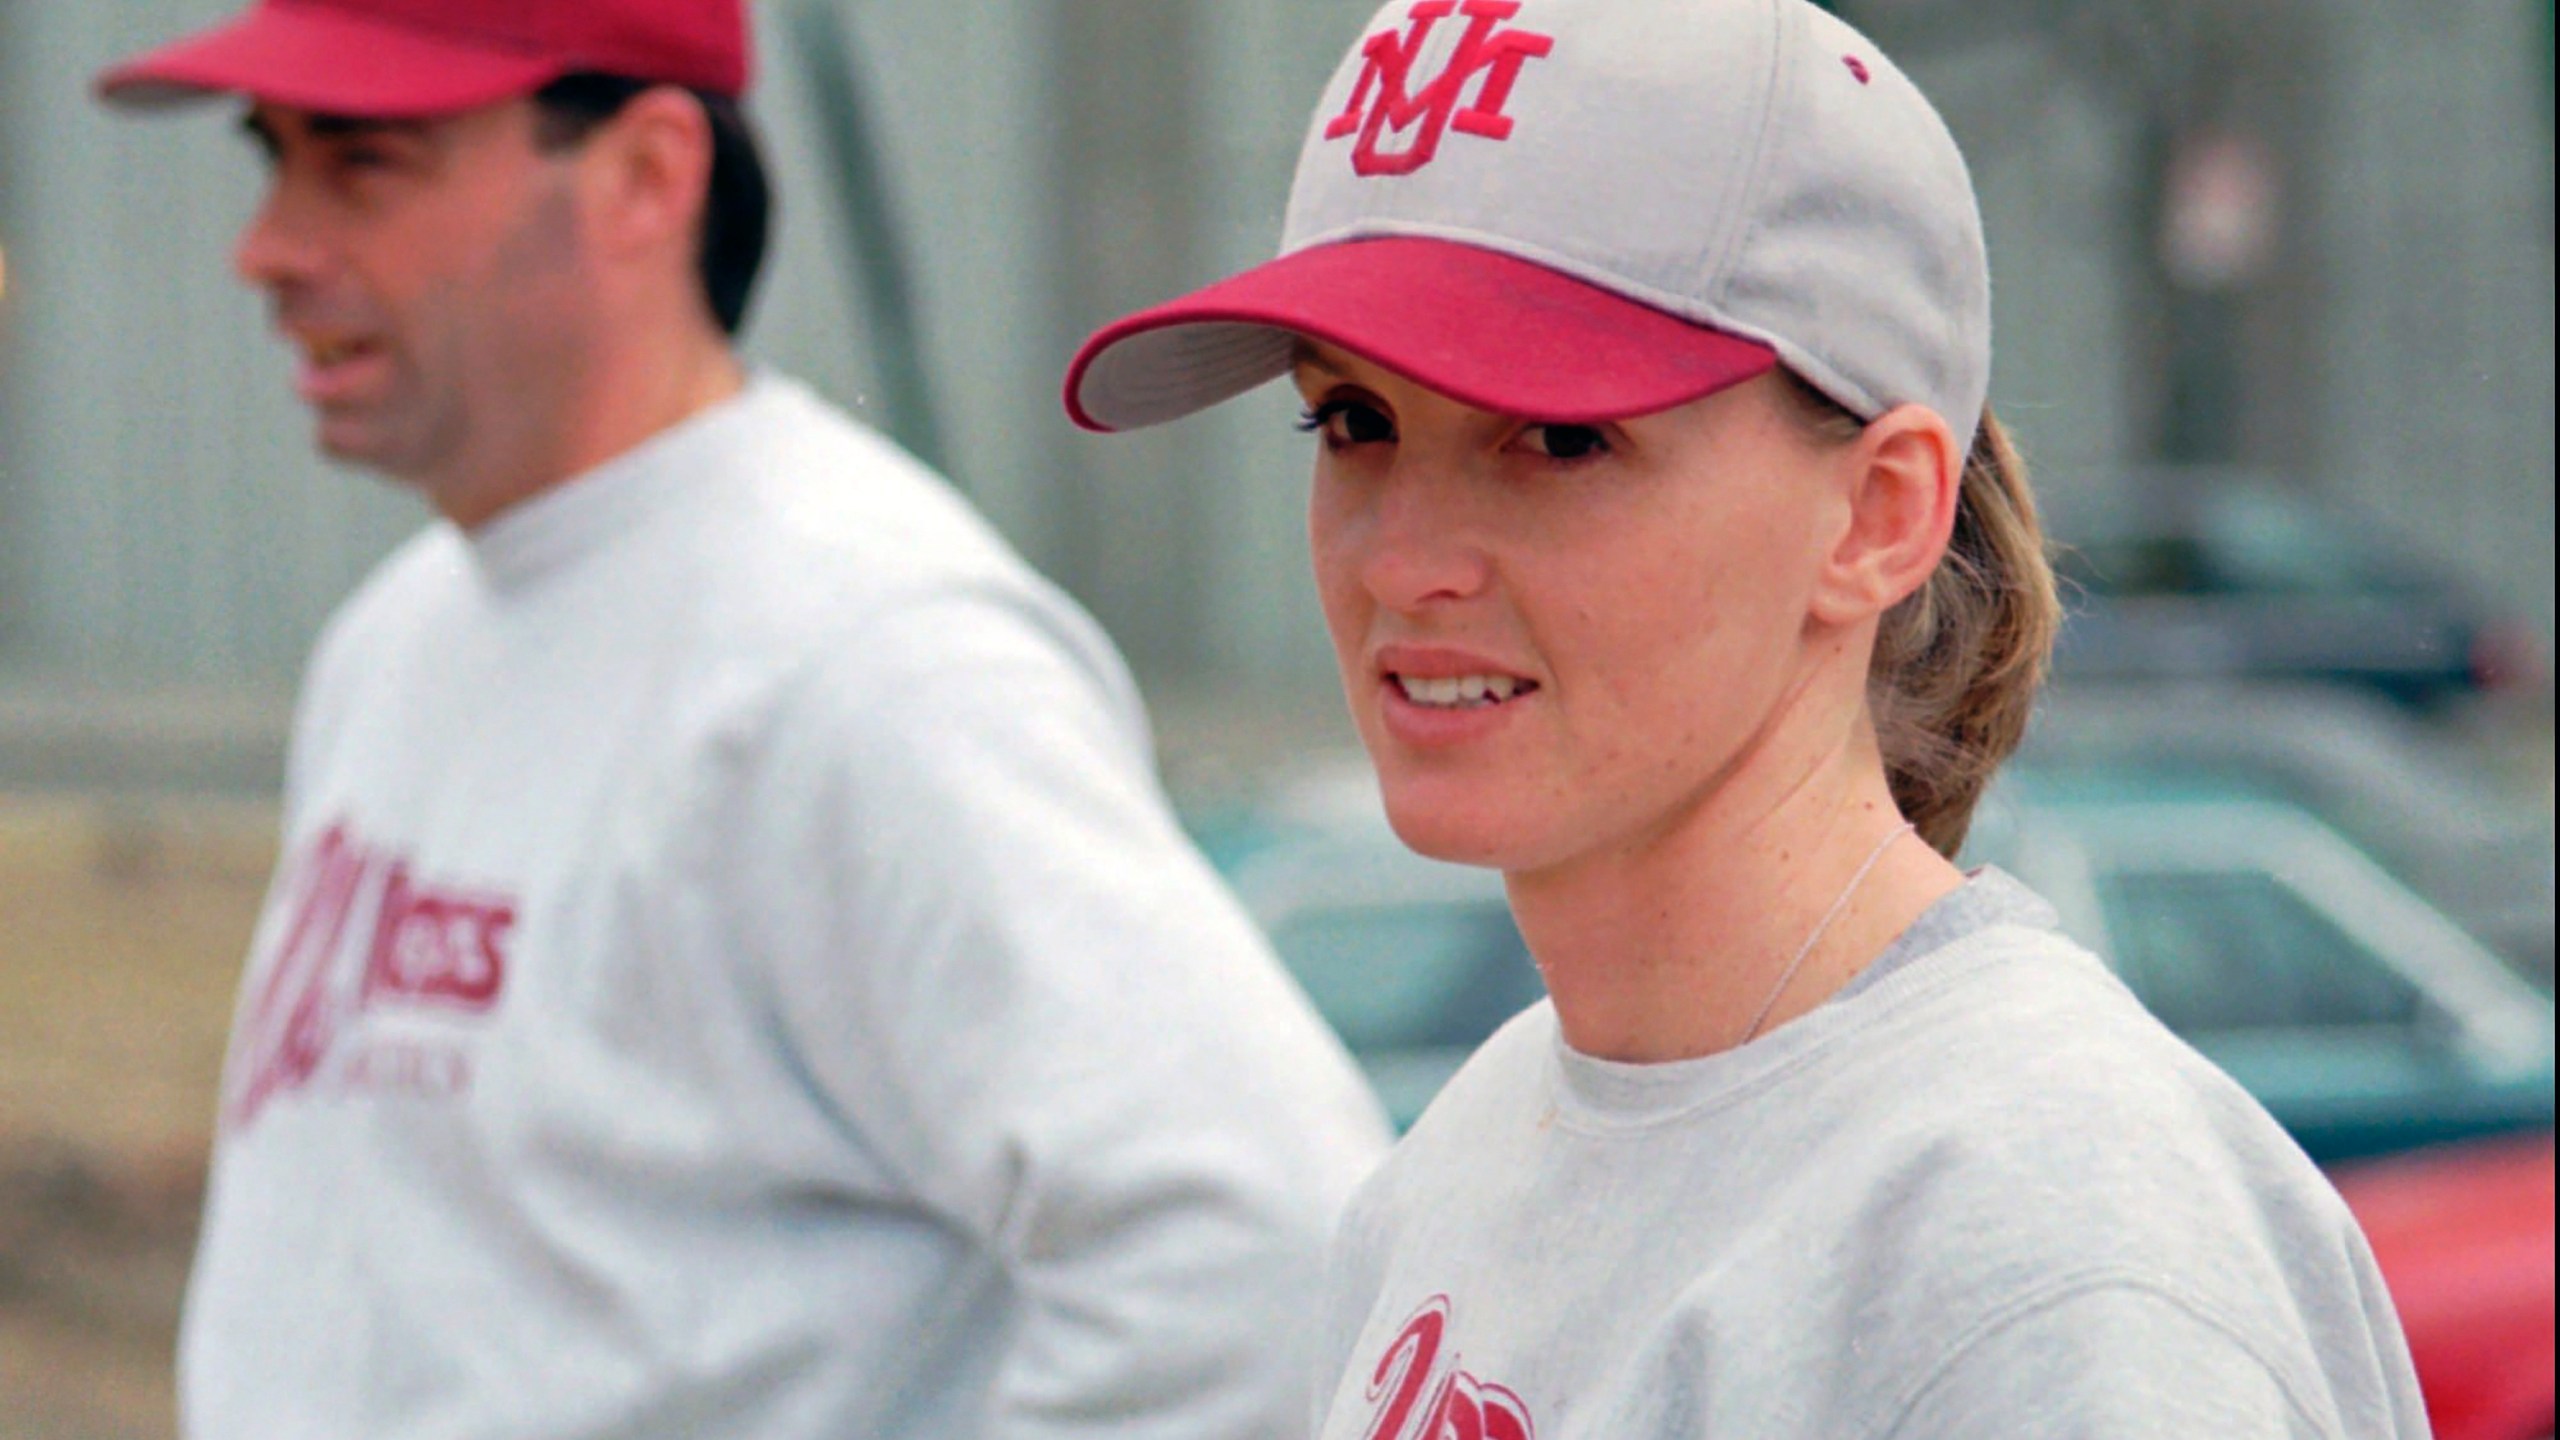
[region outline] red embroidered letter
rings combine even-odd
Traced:
[[[320,1083],[448,1096],[468,1088],[467,1056],[411,1038],[369,1043],[361,1029],[367,1012],[386,1005],[432,1006],[450,1015],[481,1016],[497,1008],[507,976],[507,954],[519,910],[513,898],[417,883],[407,862],[366,846],[344,823],[323,829],[278,881],[274,910],[259,933],[274,950],[238,1025],[228,1079],[226,1122],[244,1131],[279,1097]],[[373,891],[371,942],[358,957],[362,969],[350,978],[340,962],[351,936],[360,942],[366,933],[356,915]]]
[[[1411,1416],[1434,1375],[1448,1318],[1447,1300],[1435,1297],[1411,1318],[1377,1365],[1365,1398],[1380,1406],[1377,1418],[1364,1440],[1403,1440]]]
[[[1502,1386],[1486,1384],[1459,1367],[1456,1354],[1443,1355],[1452,1314],[1450,1302],[1445,1296],[1431,1298],[1409,1319],[1376,1365],[1364,1398],[1378,1409],[1362,1440],[1536,1440],[1528,1409],[1517,1394]]]
[[[300,893],[266,979],[240,1025],[239,1077],[229,1116],[233,1125],[245,1129],[276,1094],[308,1083],[327,1054],[342,1015],[329,990],[330,963],[372,861],[340,824],[321,832],[302,861],[295,881]]]
[[[1447,129],[1495,141],[1509,138],[1515,121],[1504,112],[1525,62],[1551,53],[1553,37],[1502,26],[1520,10],[1522,0],[1418,0],[1408,12],[1409,29],[1374,34],[1363,44],[1363,65],[1345,109],[1326,125],[1327,140],[1358,134],[1352,157],[1355,172],[1363,176],[1411,174],[1432,160]],[[1417,94],[1412,89],[1413,70],[1439,21],[1463,13],[1469,26],[1441,73]],[[1413,135],[1402,151],[1386,151],[1380,143],[1389,133]],[[1481,75],[1472,104],[1460,108],[1461,95]]]
[[[363,985],[362,1003],[368,1007],[386,998],[440,1002],[471,1010],[485,1010],[495,1003],[503,986],[505,965],[501,942],[516,920],[512,903],[499,899],[483,899],[413,886],[406,864],[394,864],[387,878]]]

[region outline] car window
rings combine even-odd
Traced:
[[[1497,903],[1344,907],[1302,912],[1277,924],[1272,937],[1284,960],[1349,1046],[1358,1053],[1477,1043],[1543,994],[1542,982],[1505,907]]]
[[[2219,590],[2281,594],[2318,595],[2370,594],[2380,596],[2410,593],[2417,588],[2411,577],[2395,573],[2378,548],[2333,517],[2298,497],[2244,488],[2220,493],[2198,518]]]
[[[2207,592],[2217,587],[2209,558],[2194,539],[2175,536],[2083,537],[2056,556],[2056,568],[2062,579],[2076,589],[2102,595],[2190,594]]]
[[[2196,513],[2166,528],[2130,528],[2120,520],[2106,528],[2082,531],[2057,555],[2057,567],[2067,581],[2096,595],[2260,595],[2401,598],[2417,596],[2430,589],[2426,581],[2394,563],[2368,539],[2300,497],[2241,488],[2217,493]]]
[[[2116,963],[2130,988],[2171,1028],[2190,1034],[2251,1029],[2414,1025],[2424,1002],[2414,985],[2382,963],[2299,895],[2269,874],[2245,872],[2121,872],[2099,878],[2098,890]]]

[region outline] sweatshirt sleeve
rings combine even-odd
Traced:
[[[1960,1435],[1972,1440],[2153,1440],[2162,1436],[2213,1436],[2223,1440],[2348,1440],[2331,1422],[2331,1407],[2302,1380],[2281,1374],[2235,1332],[2177,1298],[2130,1282],[2079,1287],[2018,1308],[1958,1342],[1951,1356],[1879,1440],[1923,1440]]]
[[[785,1044],[839,1121],[902,1176],[919,1205],[984,1248],[1006,1271],[1018,1296],[985,1440],[1293,1440],[1301,1434],[1325,1246],[1342,1202],[1385,1150],[1386,1126],[1358,1073],[1243,913],[1173,823],[1146,763],[1137,718],[1113,702],[1126,679],[1003,596],[960,595],[902,612],[802,678],[754,756],[753,821],[736,864]]]

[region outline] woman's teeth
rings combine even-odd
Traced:
[[[1414,704],[1438,708],[1473,708],[1502,703],[1535,688],[1532,682],[1505,675],[1477,675],[1425,678],[1397,674],[1392,677],[1407,699]]]

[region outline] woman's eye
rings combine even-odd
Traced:
[[[1349,400],[1332,400],[1313,407],[1300,418],[1299,429],[1322,435],[1330,444],[1362,444],[1391,441],[1395,438],[1393,422],[1380,410],[1367,404]]]
[[[1545,424],[1528,427],[1522,438],[1533,450],[1551,459],[1569,461],[1584,459],[1607,452],[1610,448],[1607,439],[1596,426],[1570,424]]]

